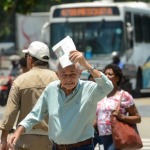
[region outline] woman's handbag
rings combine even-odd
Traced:
[[[143,147],[143,145],[137,129],[136,124],[129,124],[121,121],[116,118],[117,117],[113,115],[109,116],[111,117],[111,122],[112,132],[113,142],[116,149],[124,149],[128,150],[135,149],[139,149]],[[120,107],[121,103],[121,102],[123,95],[124,91],[121,96],[115,111],[119,112]]]

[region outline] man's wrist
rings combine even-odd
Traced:
[[[1,139],[0,144],[7,144],[7,140],[2,140]]]
[[[84,66],[83,67],[87,70],[88,70],[93,66],[91,65],[86,61]]]
[[[89,73],[90,73],[96,68],[92,65],[90,69],[86,71]]]
[[[7,144],[7,138],[9,133],[7,132],[9,131],[3,130],[2,129],[1,139],[1,143],[5,143],[6,142]]]
[[[18,135],[21,135],[26,132],[26,130],[24,126],[20,125],[16,128],[18,129],[14,132],[17,132]]]

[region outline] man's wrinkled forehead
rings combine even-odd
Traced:
[[[78,65],[76,64],[71,65],[64,68],[61,67],[60,62],[58,65],[58,73],[59,71],[64,72],[68,71],[72,72],[76,72],[78,69]]]

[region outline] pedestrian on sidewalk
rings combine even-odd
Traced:
[[[122,69],[123,69],[124,65],[120,60],[120,57],[117,55],[116,55],[111,59],[113,60],[112,64],[116,64],[117,65]]]
[[[8,149],[7,142],[7,137],[10,132],[11,132],[18,113],[19,111],[19,115],[17,119],[17,124],[22,121],[33,108],[37,102],[37,101],[47,85],[53,81],[58,80],[57,76],[54,72],[47,69],[48,62],[49,58],[49,50],[48,46],[41,42],[36,41],[31,43],[28,49],[22,51],[27,55],[25,55],[27,60],[27,66],[31,70],[27,72],[22,74],[15,79],[11,88],[10,93],[8,99],[6,110],[2,123],[0,126],[0,128],[2,131],[0,147],[0,150],[6,150]],[[53,144],[49,141],[48,134],[48,116],[45,115],[41,121],[37,124],[33,126],[32,130],[31,130],[20,136],[15,146],[14,147],[15,150],[25,149],[40,150],[47,150],[51,149],[52,145]]]
[[[59,62],[57,74],[60,80],[61,81],[56,81],[49,84],[42,94],[34,108],[24,120],[20,123],[18,128],[14,134],[9,138],[8,146],[13,149],[12,143],[14,146],[18,139],[22,134],[30,131],[34,125],[40,122],[44,118],[47,113],[49,114],[49,137],[52,142],[53,140],[53,150],[74,150],[72,149],[81,150],[94,150],[93,142],[92,141],[92,137],[94,137],[94,131],[93,124],[95,117],[97,105],[97,102],[108,94],[113,88],[111,81],[102,73],[97,70],[91,65],[87,62],[82,53],[76,50],[72,50],[70,56],[69,56],[71,61],[74,61],[75,64],[62,68]],[[83,81],[79,79],[82,71],[79,66],[77,62],[79,62],[84,68],[90,72],[95,79],[96,82],[87,81]]]
[[[10,61],[11,61],[11,65],[9,71],[10,69],[10,75],[14,77],[17,77],[19,74],[19,64],[20,56],[17,55],[13,55],[9,57]]]
[[[115,148],[113,142],[111,126],[110,116],[113,110],[115,110],[117,105],[119,100],[123,92],[123,96],[122,98],[120,111],[118,114],[114,114],[118,119],[124,122],[126,122],[130,124],[134,124],[142,122],[141,121],[141,116],[140,116],[136,107],[133,99],[131,95],[127,92],[121,89],[119,86],[122,80],[123,76],[122,70],[118,65],[112,64],[110,64],[106,66],[104,70],[104,74],[112,81],[114,89],[113,87],[113,89],[109,94],[100,101],[98,103],[96,116],[97,120],[97,124],[99,132],[99,134],[101,137],[102,141],[104,145],[104,150],[119,150]],[[127,116],[127,113],[129,113],[129,116]]]

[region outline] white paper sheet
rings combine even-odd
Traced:
[[[72,50],[76,50],[76,49],[75,45],[72,39],[68,36],[62,40],[53,47],[52,49],[55,53],[56,54],[58,59],[59,59],[60,65],[61,63],[62,68],[64,68],[68,66],[73,64],[73,62],[69,60],[70,51]]]

